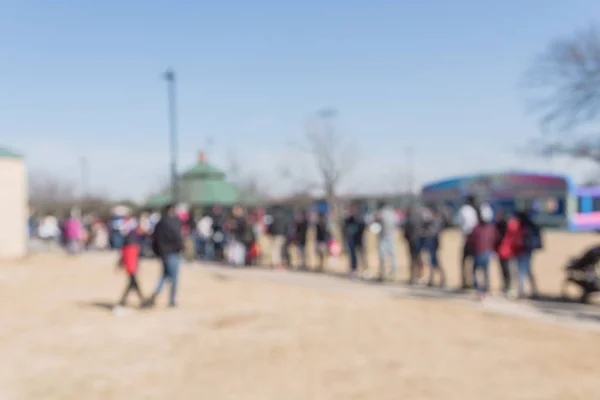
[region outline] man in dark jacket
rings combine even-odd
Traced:
[[[294,241],[297,251],[301,270],[306,270],[307,268],[306,246],[309,227],[310,222],[309,220],[309,216],[307,211],[302,211],[299,216],[295,224],[294,233]]]
[[[180,253],[183,249],[183,242],[181,232],[182,225],[180,219],[177,217],[174,205],[170,205],[164,208],[161,218],[154,229],[153,245],[153,249],[156,255],[162,260],[163,272],[155,291],[149,301],[150,306],[154,304],[156,298],[162,290],[166,280],[170,280],[171,284],[169,300],[169,307],[176,307],[176,294],[180,261]]]
[[[284,214],[284,210],[278,206],[273,210],[272,221],[269,227],[269,234],[271,237],[271,263],[273,268],[278,268],[282,267],[282,257],[286,240],[286,235],[288,230],[286,218]]]
[[[423,265],[421,255],[423,231],[423,222],[420,210],[418,207],[409,206],[406,212],[404,224],[404,235],[409,251],[410,261],[409,284],[413,284],[421,275]]]
[[[358,265],[358,252],[359,248],[362,249],[363,237],[365,226],[364,221],[359,214],[357,205],[351,205],[348,210],[348,215],[344,222],[344,230],[343,228],[344,237],[349,254],[350,260],[350,265],[349,278],[355,278]]]

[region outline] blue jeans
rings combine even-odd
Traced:
[[[348,240],[347,243],[347,249],[349,254],[350,264],[350,270],[353,272],[357,270],[358,265],[357,250],[356,243],[352,240]]]
[[[304,245],[298,244],[296,247],[298,255],[298,258],[300,262],[300,266],[301,268],[305,268],[307,267],[306,258],[306,246]]]
[[[211,261],[215,259],[214,253],[215,255],[214,243],[209,239],[205,239],[204,244],[204,258]]]
[[[488,292],[489,288],[489,275],[488,266],[492,256],[492,252],[486,252],[484,253],[476,254],[474,258],[473,271],[473,278],[475,289],[481,292]],[[481,285],[477,276],[477,271],[482,270],[484,277],[484,283],[485,284]]]
[[[386,258],[390,259],[391,272],[394,276],[397,272],[396,261],[395,245],[393,236],[387,236],[385,237],[380,237],[378,247],[379,245],[380,271],[380,276],[383,277],[385,276],[385,266]]]
[[[170,288],[169,305],[174,306],[176,303],[176,296],[178,277],[180,261],[180,253],[171,253],[173,254],[168,254],[162,257],[163,273],[160,279],[156,288],[154,296],[160,294],[167,279],[170,280],[171,286]]]
[[[518,293],[519,297],[524,296],[524,290],[525,280],[529,278],[532,291],[534,294],[537,292],[537,288],[531,272],[531,265],[532,253],[531,252],[523,254],[516,257],[517,267],[518,289]]]
[[[439,243],[437,238],[432,237],[428,237],[424,239],[423,245],[424,249],[428,252],[430,263],[431,268],[438,268],[439,266],[438,253]]]

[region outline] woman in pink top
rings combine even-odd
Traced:
[[[80,221],[74,216],[70,216],[64,223],[64,233],[67,250],[70,254],[76,254],[79,250],[79,245],[82,234],[82,226]]]

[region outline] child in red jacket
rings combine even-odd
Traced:
[[[120,311],[126,304],[127,298],[131,290],[134,290],[137,294],[140,300],[140,304],[145,304],[145,300],[142,293],[136,278],[136,275],[139,263],[140,249],[140,244],[136,233],[132,229],[126,236],[121,251],[121,257],[119,263],[119,267],[124,268],[129,278],[128,283],[117,306],[115,307],[114,311]]]

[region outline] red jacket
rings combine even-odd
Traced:
[[[496,226],[490,223],[486,223],[484,224],[480,224],[475,227],[471,233],[468,238],[468,243],[473,251],[474,254],[477,255],[482,254],[488,252],[493,252],[495,249],[498,237],[498,232]]]
[[[521,232],[519,225],[519,223],[516,219],[512,218],[507,222],[506,231],[497,249],[497,253],[500,259],[505,260],[511,259],[516,255],[515,250],[517,247],[520,240]]]
[[[139,262],[140,248],[138,241],[134,239],[134,234],[129,234],[126,238],[124,244],[121,249],[121,262],[126,271],[130,275],[134,275],[137,271],[138,266]]]

